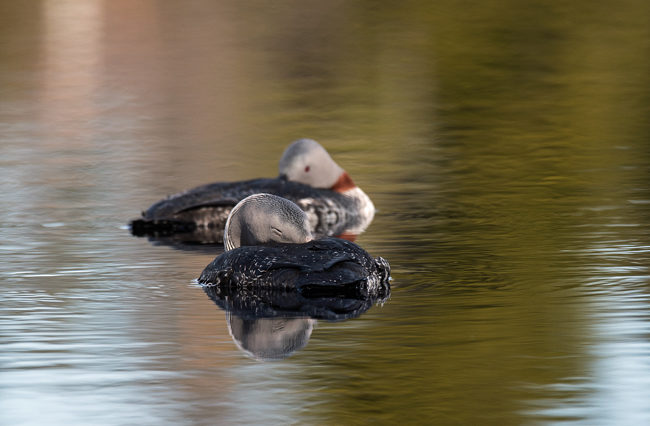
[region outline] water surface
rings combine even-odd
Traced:
[[[650,194],[650,6],[644,1],[606,2],[408,2],[388,7],[369,2],[183,2],[78,1],[6,2],[0,6],[0,254],[0,283],[0,424],[52,424],[425,424],[646,424],[650,422]],[[390,300],[344,322],[315,321],[308,344],[280,362],[259,362],[242,353],[229,334],[226,315],[194,281],[219,250],[215,247],[181,248],[130,236],[125,224],[161,197],[202,183],[276,175],[282,149],[299,136],[319,139],[379,208],[375,220],[357,242],[374,255],[386,257],[394,270]]]

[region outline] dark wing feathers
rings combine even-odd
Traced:
[[[322,270],[333,268],[335,265],[340,264],[345,262],[349,262],[353,263],[356,259],[349,253],[337,253],[327,260],[322,266]]]
[[[209,282],[215,284],[227,283],[231,279],[233,272],[231,268],[226,268],[224,269],[219,269],[205,270],[200,277],[199,282]]]
[[[198,281],[203,285],[223,284],[225,280],[236,287],[257,286],[294,287],[299,288],[305,287],[342,286],[360,283],[380,273],[376,263],[363,249],[351,242],[334,238],[326,238],[302,244],[280,244],[272,246],[241,247],[224,253],[207,266]]]
[[[266,181],[272,181],[275,179],[256,179],[239,182],[221,182],[204,185],[173,195],[154,204],[144,212],[143,217],[146,220],[168,220],[172,219],[183,220],[177,216],[183,212],[194,210],[207,206],[223,206],[231,204],[234,205],[240,200],[253,193],[249,193],[251,188],[255,188],[255,190],[268,187],[273,185]]]
[[[169,219],[181,212],[208,206],[220,206],[234,204],[249,195],[265,192],[275,194],[293,200],[312,197],[332,197],[343,200],[344,196],[333,191],[327,190],[321,190],[297,183],[275,178],[263,178],[237,182],[218,182],[200,186],[171,196],[156,203],[144,212],[144,219],[151,220]]]
[[[275,178],[233,182],[219,182],[200,186],[171,196],[155,203],[142,213],[142,218],[131,221],[131,229],[134,235],[147,235],[161,232],[194,232],[204,228],[223,229],[231,208],[244,198],[255,193],[271,193],[290,200],[306,211],[312,222],[314,234],[319,236],[338,235],[348,228],[356,226],[358,207],[351,198],[331,190],[315,188],[302,184]],[[201,240],[201,234],[197,232],[197,239]],[[221,236],[217,234],[216,239],[220,240]]]
[[[209,201],[203,203],[199,203],[183,208],[179,210],[175,213],[177,215],[186,212],[203,208],[226,207],[233,207],[237,204],[239,200],[231,198],[226,198],[224,199]]]

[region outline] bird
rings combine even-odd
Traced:
[[[377,292],[379,288],[389,290],[390,264],[382,257],[374,258],[354,242],[334,237],[313,238],[307,214],[291,201],[272,194],[261,193],[248,196],[238,203],[229,214],[224,231],[224,252],[207,265],[198,279],[198,283],[205,287],[216,286],[226,286],[238,290],[263,287],[298,292],[311,295],[342,294],[358,289],[362,292]]]
[[[217,182],[196,187],[170,196],[155,203],[142,213],[141,218],[130,221],[131,234],[138,236],[167,236],[178,234],[186,236],[186,242],[219,243],[223,242],[223,230],[230,211],[242,199],[256,193],[270,193],[291,200],[306,212],[314,236],[341,236],[353,239],[367,228],[374,218],[375,208],[370,198],[352,180],[346,171],[339,166],[319,143],[312,139],[303,138],[295,141],[286,148],[279,162],[279,175],[274,178],[263,178],[234,182]]]

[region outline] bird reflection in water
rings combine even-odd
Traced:
[[[251,357],[262,361],[281,360],[306,346],[311,335],[316,320],[309,318],[263,318],[245,319],[227,311],[226,316],[229,332],[239,349]]]
[[[376,288],[358,285],[335,288],[302,289],[302,291],[288,289],[264,288],[257,286],[246,288],[231,286],[224,284],[204,287],[204,291],[218,306],[226,311],[226,319],[231,337],[240,350],[250,357],[262,361],[280,360],[290,356],[307,345],[317,320],[341,321],[358,317],[376,304],[383,304],[390,297],[390,285],[386,282]]]

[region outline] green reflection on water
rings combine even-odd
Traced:
[[[288,141],[304,136],[318,138],[371,196],[379,210],[374,223],[358,241],[371,252],[389,259],[394,271],[393,299],[352,322],[318,325],[306,349],[281,365],[265,367],[277,373],[272,381],[248,385],[293,396],[278,409],[305,423],[353,424],[365,421],[522,424],[532,420],[603,419],[594,406],[605,407],[615,421],[628,407],[604,395],[622,390],[595,366],[604,358],[623,363],[636,353],[607,354],[600,344],[613,341],[644,343],[644,335],[623,322],[612,336],[599,330],[623,293],[640,303],[618,308],[647,327],[649,211],[650,7],[647,1],[603,2],[402,2],[399,6],[339,1],[241,7],[234,3],[192,2],[193,7],[151,3],[124,14],[123,2],[102,2],[83,30],[96,36],[56,40],[51,12],[4,4],[18,18],[0,26],[2,101],[22,108],[0,112],[4,124],[35,116],[36,129],[28,135],[39,162],[14,180],[37,176],[48,194],[19,201],[55,223],[80,213],[73,208],[47,210],[62,203],[86,211],[84,232],[91,233],[98,216],[117,225],[165,194],[211,180],[241,179],[274,174],[278,157]],[[213,369],[202,367],[201,393],[177,378],[181,394],[203,408],[187,415],[205,421],[211,417]],[[50,263],[65,263],[86,249],[75,234],[60,237],[69,245],[51,243]],[[88,44],[80,65],[69,61],[53,40]],[[152,247],[147,257],[161,256],[180,268],[199,261]],[[649,417],[646,406],[632,405],[633,422]],[[178,346],[204,336],[196,323]],[[182,360],[160,367],[185,374]],[[177,317],[188,315],[196,308],[180,304]],[[643,381],[632,388],[646,395],[650,385]],[[648,376],[647,362],[630,374]],[[21,130],[5,124],[9,135],[18,135]],[[173,339],[160,325],[161,340]],[[109,244],[105,257],[117,250]],[[134,248],[134,260],[144,256]]]
[[[361,10],[353,28],[328,25],[305,39],[293,33],[304,45],[326,39],[336,46],[324,60],[318,49],[303,49],[315,57],[277,55],[291,98],[282,103],[283,114],[299,120],[307,130],[344,139],[339,144],[367,150],[350,169],[365,172],[363,185],[373,196],[381,213],[361,241],[372,251],[388,256],[394,266],[395,288],[392,300],[358,328],[323,327],[320,344],[312,343],[302,371],[294,377],[306,385],[301,389],[317,407],[307,415],[347,423],[368,419],[414,423],[433,418],[445,423],[481,421],[516,424],[545,404],[558,409],[552,413],[539,411],[540,418],[563,420],[589,417],[578,402],[592,391],[590,364],[600,355],[586,350],[600,340],[590,332],[593,319],[593,281],[615,280],[608,271],[595,272],[599,261],[604,268],[643,261],[616,254],[617,241],[644,248],[648,242],[647,205],[630,203],[630,199],[647,200],[650,33],[645,23],[650,11],[644,2],[629,3],[613,12],[607,5],[499,2],[499,6],[457,2],[433,5],[411,4],[398,10]],[[596,242],[611,248],[609,260],[587,255]],[[553,384],[566,384],[564,392],[550,390]],[[631,281],[644,279],[632,271]],[[572,401],[576,409],[563,411]],[[622,407],[609,407],[620,414]]]

